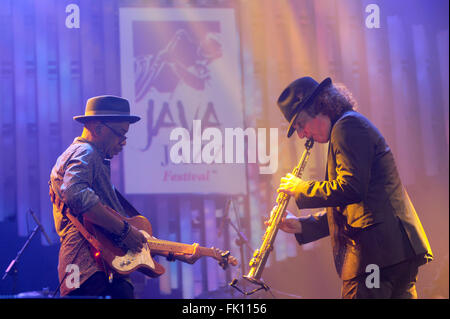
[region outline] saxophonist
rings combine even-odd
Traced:
[[[341,297],[346,299],[375,298],[418,298],[415,286],[419,266],[431,261],[433,257],[429,243],[420,221],[401,182],[392,153],[381,133],[366,117],[355,111],[356,103],[351,94],[344,86],[334,84],[329,77],[319,83],[310,77],[302,77],[292,82],[281,94],[277,102],[281,112],[289,123],[287,135],[289,138],[295,131],[300,139],[307,138],[319,143],[329,143],[327,161],[326,177],[324,181],[305,181],[289,173],[282,178],[278,191],[294,197],[299,209],[325,207],[325,211],[298,218],[287,212],[280,225],[281,230],[293,234],[300,245],[314,241],[327,236],[331,237],[334,261],[337,272],[342,281]],[[378,282],[372,281],[367,285],[368,275],[373,273],[365,271],[368,266],[377,268],[379,272]]]

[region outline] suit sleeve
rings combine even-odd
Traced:
[[[330,142],[330,151],[336,162],[336,179],[327,181],[302,181],[298,186],[295,192],[296,203],[299,208],[308,208],[331,207],[344,206],[362,201],[366,195],[370,178],[370,170],[374,154],[374,145],[371,141],[367,124],[356,118],[349,116],[338,121],[334,126],[331,133]]]
[[[326,211],[323,211],[303,217],[301,217],[298,219],[301,224],[302,228],[302,232],[295,234],[296,239],[299,244],[304,244],[318,240],[329,235],[329,231],[327,218]]]

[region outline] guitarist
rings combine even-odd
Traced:
[[[55,226],[61,242],[58,269],[61,296],[108,296],[124,299],[134,298],[134,289],[129,277],[117,274],[108,277],[100,258],[96,258],[92,246],[68,217],[67,212],[81,221],[84,219],[103,228],[114,236],[115,241],[132,251],[140,252],[146,239],[138,229],[120,219],[105,208],[104,204],[126,217],[125,210],[111,182],[109,162],[112,157],[120,153],[125,145],[130,124],[135,123],[141,119],[137,116],[130,115],[130,108],[128,100],[114,96],[99,96],[88,99],[84,115],[75,116],[74,120],[82,123],[84,127],[81,137],[77,137],[73,142],[58,158],[52,170],[49,183]],[[170,255],[170,259],[178,259],[192,264],[200,257],[197,252],[198,244],[194,244],[194,255]],[[76,278],[72,276],[80,274]]]

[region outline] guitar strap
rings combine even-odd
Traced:
[[[113,278],[113,275],[109,268],[106,264],[103,258],[97,258],[98,254],[102,255],[104,250],[102,245],[85,227],[79,220],[77,217],[70,213],[70,209],[64,203],[63,213],[75,226],[77,229],[88,242],[91,246],[91,251],[94,256],[93,256],[96,261],[98,266],[103,270],[108,278],[110,284]]]
[[[103,251],[103,247],[101,243],[92,235],[91,234],[78,219],[78,218],[71,214],[69,209],[64,204],[64,208],[66,212],[64,214],[75,226],[80,232],[83,236],[96,250],[97,251],[101,253]]]
[[[98,251],[101,252],[103,251],[103,247],[101,243],[87,230],[77,217],[73,215],[70,211],[69,207],[64,203],[64,205],[61,211],[61,213],[69,219],[75,226],[80,232],[85,239]],[[52,187],[51,182],[49,182],[49,189],[52,194],[53,192],[53,196],[57,196]]]

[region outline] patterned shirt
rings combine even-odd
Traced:
[[[78,136],[71,145],[61,154],[51,172],[50,183],[55,193],[70,209],[72,214],[78,217],[100,202],[125,216],[123,208],[118,199],[111,181],[109,161],[105,159],[105,154],[92,143]],[[53,213],[56,231],[60,237],[61,245],[59,255],[58,274],[61,285],[60,290],[61,296],[67,295],[75,288],[72,282],[68,282],[73,267],[66,268],[69,264],[78,266],[80,277],[79,283],[80,285],[94,273],[102,270],[93,257],[90,245],[67,217],[62,212],[58,207],[53,205]]]

